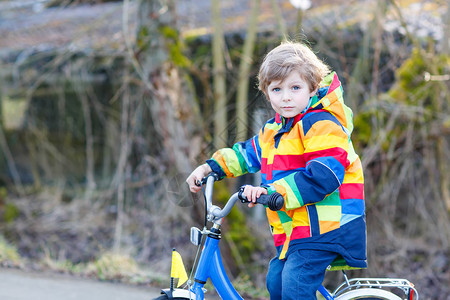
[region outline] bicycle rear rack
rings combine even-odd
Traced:
[[[335,297],[347,291],[351,290],[355,290],[361,288],[375,288],[393,290],[397,289],[402,291],[406,295],[408,300],[419,300],[419,296],[416,289],[412,283],[405,279],[389,278],[353,278],[349,280],[344,272],[345,282],[340,285],[333,293]]]

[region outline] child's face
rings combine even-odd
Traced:
[[[304,80],[303,80],[298,71],[294,71],[282,81],[272,81],[268,86],[268,97],[273,109],[283,117],[288,118],[294,117],[299,114],[305,109],[309,102],[309,99],[315,94],[316,90],[310,91],[308,83]]]

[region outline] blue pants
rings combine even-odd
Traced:
[[[323,281],[326,269],[337,256],[337,254],[333,252],[317,250],[308,250],[300,249],[289,254],[287,258],[283,260],[279,260],[277,256],[270,261],[266,282],[271,300],[303,299],[302,300],[316,299],[316,293]]]

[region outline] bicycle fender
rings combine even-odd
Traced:
[[[167,289],[163,289],[161,290],[161,294],[163,294],[167,295],[169,299],[177,298],[190,299],[195,300],[196,298],[196,296],[194,292],[184,289],[174,289],[171,291],[168,287]]]

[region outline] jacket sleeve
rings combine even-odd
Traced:
[[[224,148],[217,151],[213,154],[212,158],[207,161],[213,171],[218,174],[221,179],[225,177],[236,177],[248,173],[255,173],[259,171],[261,167],[261,149],[259,145],[258,138],[259,134],[244,142],[235,143],[232,148]]]
[[[285,206],[286,210],[294,209],[308,204],[317,203],[336,190],[343,182],[346,168],[349,164],[348,158],[349,142],[349,137],[342,126],[332,114],[325,112],[304,120],[301,134],[304,148],[305,168],[300,169],[279,180],[274,182],[272,190],[275,190],[283,195],[286,201]]]

